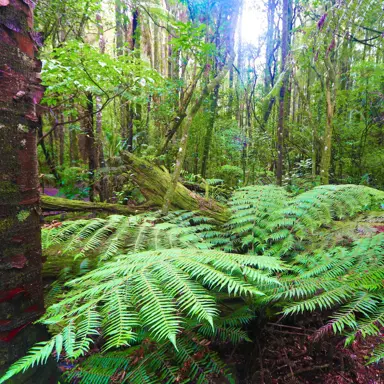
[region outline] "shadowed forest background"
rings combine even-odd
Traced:
[[[153,383],[274,383],[383,384],[384,269],[384,9],[381,1],[365,0],[43,0],[0,0],[0,257],[2,261],[0,292],[0,383]]]

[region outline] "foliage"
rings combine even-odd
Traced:
[[[188,329],[179,335],[177,351],[169,341],[157,343],[146,338],[145,334],[140,335],[140,339],[135,342],[138,344],[123,351],[116,351],[92,355],[68,374],[70,380],[82,378],[85,382],[100,383],[108,383],[111,377],[119,377],[122,382],[143,383],[162,383],[187,382],[195,379],[200,383],[208,383],[213,374],[226,377],[229,382],[234,382],[232,376],[216,353],[212,351],[207,337],[220,341],[237,343],[243,340],[250,341],[245,333],[240,327],[252,320],[252,313],[241,310],[227,318],[218,319],[214,329],[210,326],[203,326],[192,322],[187,325]]]
[[[274,290],[269,299],[285,306],[283,312],[286,316],[306,312],[333,310],[329,323],[317,331],[314,337],[319,338],[328,333],[340,333],[349,332],[345,344],[349,344],[357,337],[365,337],[380,334],[380,328],[384,326],[384,288],[382,283],[384,276],[384,234],[380,233],[370,238],[364,238],[356,242],[351,249],[340,247],[327,251],[318,251],[311,254],[303,253],[296,256],[292,261],[292,269],[290,274],[286,274],[279,280],[282,285]],[[372,360],[378,361],[382,356],[381,352],[383,345],[376,352]]]
[[[128,100],[139,101],[142,91],[155,92],[157,83],[161,83],[161,79],[158,74],[133,55],[114,58],[106,53],[100,53],[95,47],[76,40],[72,40],[53,50],[51,59],[43,61],[43,84],[47,87],[43,101],[47,105],[51,107],[60,104],[61,108],[65,106],[66,114],[71,115],[76,114],[73,107],[75,101],[81,101],[87,93],[103,96],[108,103],[118,95]],[[139,77],[134,73],[140,73]]]
[[[286,0],[290,12],[285,12],[279,1],[267,1],[259,7],[268,17],[268,29],[255,47],[245,43],[241,32],[235,45],[229,33],[241,0],[148,1],[40,0],[36,9],[36,29],[44,34],[45,45],[41,48],[44,116],[39,141],[47,166],[41,173],[61,175],[60,193],[72,198],[99,193],[100,200],[145,203],[139,186],[130,183],[130,174],[122,175],[120,154],[131,140],[134,154],[171,169],[176,165],[197,181],[204,194],[226,203],[232,190],[239,187],[230,200],[231,219],[222,227],[198,213],[174,212],[163,218],[156,213],[126,217],[120,215],[66,222],[43,229],[43,252],[82,260],[78,271],[68,264],[45,298],[50,307],[43,321],[52,328],[53,340],[36,345],[28,356],[14,366],[13,372],[44,361],[55,351],[62,358],[83,358],[94,344],[103,351],[81,361],[69,377],[73,380],[104,382],[112,378],[128,382],[180,382],[189,377],[198,382],[209,381],[209,374],[225,372],[206,340],[218,338],[236,343],[247,338],[233,312],[227,316],[223,302],[233,292],[246,312],[260,303],[282,311],[286,316],[306,312],[332,313],[330,322],[317,335],[329,332],[348,334],[347,341],[377,333],[383,322],[383,235],[359,240],[352,246],[328,248],[329,242],[319,238],[344,220],[383,204],[384,194],[367,186],[384,187],[383,88],[383,5],[377,1]],[[233,47],[238,57],[211,94],[205,95],[206,88],[229,63]],[[245,187],[256,183],[273,184],[279,159],[283,165],[285,189],[273,185]],[[282,25],[289,25],[287,64],[280,63],[284,50]],[[383,359],[383,347],[379,347],[370,361]],[[318,186],[320,180],[328,183],[328,176],[335,185]],[[278,22],[283,16],[292,17],[287,24]],[[36,45],[42,45],[42,38],[33,34]],[[329,157],[330,164],[324,171],[322,162]],[[50,182],[53,178],[42,175],[40,180]],[[243,19],[250,8],[244,3]],[[206,178],[196,177],[201,169]]]
[[[59,194],[71,199],[78,198],[84,198],[88,196],[88,189],[85,185],[88,176],[85,170],[79,167],[72,167],[70,168],[65,168],[60,174],[61,186],[60,184]]]
[[[215,228],[212,219],[205,218],[191,212],[173,211],[166,217],[161,217],[157,214],[145,214],[128,217],[120,215],[112,215],[105,219],[97,218],[63,222],[58,226],[43,228],[42,241],[43,249],[48,249],[55,245],[60,245],[60,253],[70,253],[76,258],[85,258],[96,253],[99,257],[100,262],[106,261],[119,254],[128,252],[133,253],[145,250],[157,250],[171,248],[188,248],[207,249],[212,247],[208,238],[213,233]]]
[[[341,247],[311,250],[306,243],[317,229],[375,206],[383,199],[384,193],[365,186],[341,185],[337,186],[322,186],[295,196],[276,186],[261,186],[247,187],[235,192],[231,201],[232,217],[221,231],[207,219],[190,212],[174,212],[165,218],[149,214],[129,217],[113,215],[105,219],[77,220],[43,229],[43,243],[46,251],[58,245],[76,258],[97,257],[99,266],[89,272],[85,263],[79,276],[69,281],[70,274],[65,269],[47,297],[48,303],[52,303],[40,321],[51,329],[53,336],[51,340],[36,345],[26,357],[15,363],[1,381],[31,366],[42,363],[55,351],[56,356],[75,361],[77,367],[69,373],[69,380],[92,380],[103,383],[115,376],[132,383],[157,383],[194,378],[199,382],[208,382],[211,374],[227,374],[207,340],[237,343],[248,340],[247,334],[240,328],[252,318],[253,308],[282,308],[285,316],[308,312],[332,310],[331,320],[313,336],[320,337],[330,332],[347,334],[347,344],[357,337],[375,336],[383,325],[384,233],[358,240],[352,248]],[[101,351],[84,360],[94,343]],[[378,347],[371,361],[382,359],[382,347]],[[235,297],[239,310],[229,309]],[[242,253],[226,253],[216,248],[224,248],[231,251],[237,250]]]
[[[378,208],[384,197],[383,192],[365,186],[343,185],[336,186],[321,186],[292,197],[282,188],[271,186],[252,187],[244,188],[235,193],[230,203],[233,214],[231,219],[228,223],[230,235],[226,250],[241,249],[264,255],[276,255],[283,256],[293,251],[299,251],[303,249],[317,229],[323,226],[328,225],[334,220],[339,220],[354,216],[358,213],[371,208]]]
[[[285,266],[277,259],[266,257],[233,255],[211,250],[195,250],[167,249],[118,256],[113,260],[90,272],[67,283],[69,290],[58,303],[51,306],[40,322],[50,326],[56,333],[51,340],[36,345],[27,356],[14,364],[0,382],[4,381],[15,374],[39,363],[44,363],[54,349],[58,358],[65,352],[66,358],[77,358],[86,354],[97,337],[102,337],[104,341],[103,351],[130,345],[140,338],[141,332],[146,332],[153,341],[158,342],[170,341],[178,352],[177,358],[183,359],[183,341],[179,343],[177,335],[186,330],[185,321],[197,321],[207,334],[214,335],[219,334],[215,330],[215,319],[219,313],[219,307],[215,298],[215,292],[222,292],[230,296],[247,298],[264,294],[262,290],[280,284],[270,273],[284,270]],[[227,321],[229,326],[233,323],[229,317]],[[211,332],[205,327],[212,327]],[[230,331],[229,327],[224,333]]]

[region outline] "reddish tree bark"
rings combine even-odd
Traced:
[[[38,75],[41,68],[40,62],[35,58],[37,37],[32,32],[34,0],[0,0],[0,184],[0,370],[24,354],[29,347],[37,340],[35,329],[27,326],[40,317],[44,309],[41,273],[42,266],[39,209],[39,189],[36,144],[36,131],[39,123],[38,108],[43,92]]]

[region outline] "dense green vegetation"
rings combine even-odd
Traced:
[[[51,337],[34,345],[27,355],[16,361],[0,379],[0,383],[52,359],[62,368],[61,383],[107,384],[112,383],[190,383],[241,382],[223,349],[246,345],[254,342],[259,351],[261,383],[266,383],[260,345],[254,334],[271,321],[310,333],[311,344],[334,335],[347,348],[374,337],[363,363],[382,367],[384,356],[384,119],[384,12],[379,0],[293,0],[39,0],[35,10],[36,43],[40,43],[41,75],[45,90],[38,123],[38,158],[44,220],[41,241],[45,261],[42,269],[46,312],[37,321],[48,329]],[[295,372],[287,362],[290,372],[273,382],[282,383],[312,369],[307,367]],[[245,24],[250,13],[265,30],[254,28],[252,40]],[[20,208],[20,223],[28,218]],[[328,369],[331,364],[312,368]]]
[[[57,357],[77,360],[79,365],[68,374],[67,379],[93,383],[108,383],[114,377],[121,375],[121,382],[144,383],[177,382],[176,376],[188,381],[208,382],[213,372],[234,380],[206,339],[235,343],[250,341],[244,328],[252,319],[255,313],[268,309],[271,319],[281,311],[289,317],[297,313],[332,310],[329,321],[318,331],[315,337],[324,337],[328,333],[347,334],[346,344],[350,343],[358,336],[376,335],[384,324],[383,312],[384,242],[383,233],[362,237],[351,245],[330,247],[324,240],[321,247],[312,247],[319,228],[356,217],[359,213],[378,208],[384,197],[383,192],[363,186],[341,185],[319,187],[293,197],[280,187],[247,187],[235,192],[231,205],[232,216],[225,225],[217,225],[210,219],[188,212],[174,212],[167,217],[146,214],[130,217],[114,215],[104,219],[77,220],[47,227],[43,232],[43,246],[49,259],[58,254],[66,262],[55,264],[59,277],[47,294],[47,303],[52,303],[40,322],[47,325],[54,335],[51,340],[36,345],[27,356],[11,367],[10,375],[39,363],[44,363],[54,350]],[[378,346],[371,358],[372,363],[383,358],[382,347]],[[82,261],[69,266],[71,259]],[[78,359],[92,351],[88,359]],[[95,343],[99,345],[96,354],[92,347]]]

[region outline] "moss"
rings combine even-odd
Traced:
[[[18,211],[17,218],[20,222],[26,221],[25,220],[30,216],[31,212],[28,210],[23,210],[19,212]]]
[[[17,204],[19,200],[19,187],[15,184],[9,181],[0,181],[0,202],[2,202],[8,204]]]
[[[0,197],[4,194],[12,194],[18,192],[18,186],[15,184],[11,182],[7,181],[0,181]]]
[[[14,219],[12,218],[8,218],[4,219],[0,219],[0,234],[1,234],[9,230],[14,224]]]

